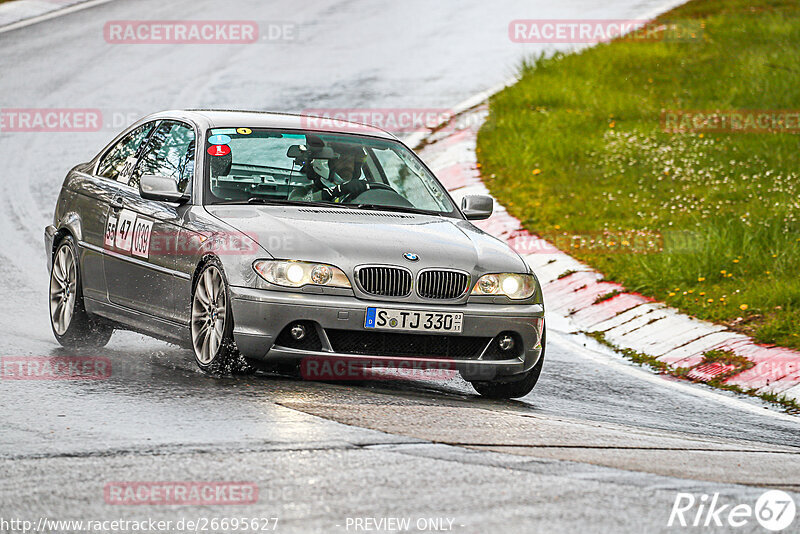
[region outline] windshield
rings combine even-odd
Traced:
[[[395,141],[353,135],[265,129],[235,128],[217,128],[209,131],[206,143],[205,204],[232,203],[320,203],[369,209],[387,209],[453,215],[458,213],[445,190],[409,149]]]

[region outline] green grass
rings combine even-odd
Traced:
[[[800,349],[800,135],[788,133],[666,133],[660,123],[663,110],[800,110],[800,4],[776,0],[736,1],[696,0],[662,16],[667,21],[689,20],[704,27],[698,40],[687,42],[618,40],[576,53],[534,58],[522,64],[519,82],[490,99],[490,115],[478,134],[478,157],[488,188],[531,232],[545,236],[629,289],[656,298],[700,318],[723,323],[755,337],[760,342]]]

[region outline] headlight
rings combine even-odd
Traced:
[[[331,287],[351,288],[350,281],[341,269],[331,265],[289,260],[258,260],[253,265],[254,270],[264,279],[273,284],[288,287],[301,287],[310,284]]]
[[[533,275],[527,274],[505,273],[498,274],[488,274],[479,278],[472,290],[471,295],[504,295],[511,299],[518,300],[530,298],[534,294],[536,286]]]

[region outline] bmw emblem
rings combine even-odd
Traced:
[[[413,253],[408,252],[403,254],[403,257],[408,260],[414,262],[419,260],[419,256],[418,255]]]

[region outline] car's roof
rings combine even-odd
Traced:
[[[327,118],[308,115],[238,110],[188,109],[184,110],[170,110],[152,114],[146,120],[169,118],[188,119],[205,128],[267,128],[309,130],[336,133],[348,133],[366,135],[389,139],[397,139],[392,134],[375,127],[358,123],[341,120],[337,118]]]

